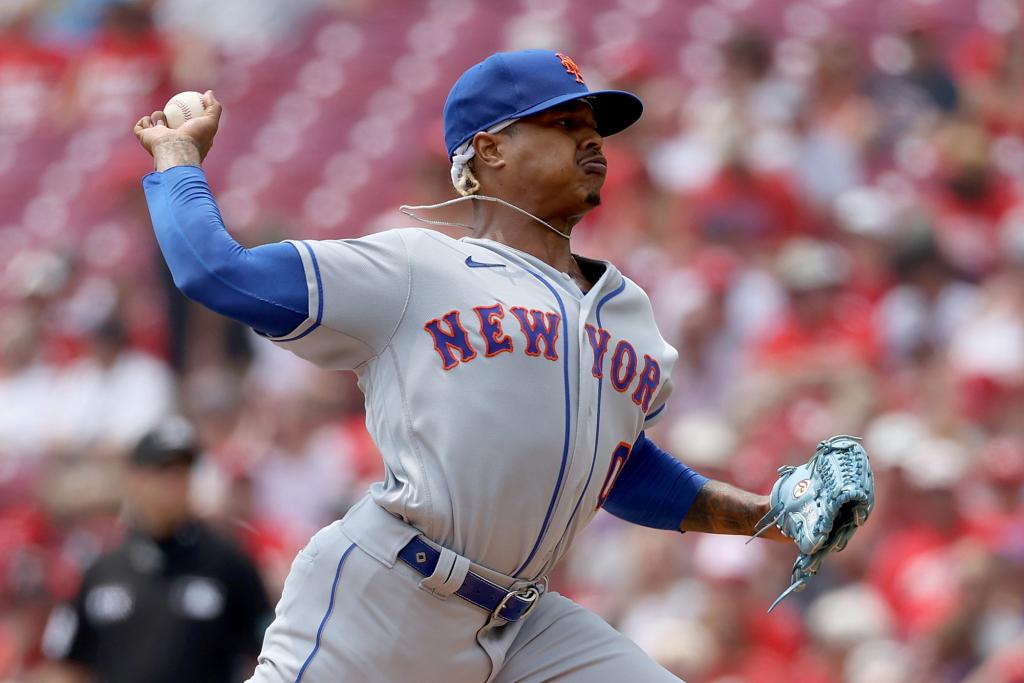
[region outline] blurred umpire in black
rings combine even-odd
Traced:
[[[116,683],[222,683],[245,680],[253,671],[265,629],[274,616],[258,571],[241,551],[192,516],[189,500],[190,471],[199,451],[191,425],[179,418],[170,418],[144,437],[132,453],[126,479],[125,501],[130,530],[119,547],[100,558],[86,571],[80,591],[70,604],[55,608],[43,638],[43,652],[56,663],[46,680]]]

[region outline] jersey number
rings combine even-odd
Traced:
[[[624,442],[620,442],[616,447],[613,453],[608,471],[600,492],[597,507],[598,510],[604,505],[631,452],[631,444]]]

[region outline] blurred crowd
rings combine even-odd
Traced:
[[[705,5],[708,34],[667,65],[636,35],[573,54],[589,79],[638,92],[647,107],[642,122],[604,143],[610,166],[601,207],[576,228],[574,251],[611,260],[650,292],[662,332],[680,351],[669,414],[651,436],[701,473],[767,492],[780,465],[802,463],[825,435],[862,435],[876,470],[878,507],[848,549],[832,558],[810,587],[767,616],[764,610],[787,584],[794,549],[736,538],[652,532],[600,514],[552,577],[552,586],[599,613],[690,683],[1019,683],[1024,681],[1024,41],[1019,4],[1008,0],[969,1],[977,19],[951,27],[923,13],[886,30],[830,24],[795,41],[729,17],[753,3],[734,0]],[[121,467],[132,444],[164,415],[179,411],[195,422],[207,450],[193,474],[194,505],[253,555],[273,595],[310,533],[344,513],[382,469],[363,426],[362,397],[350,375],[320,372],[176,294],[153,244],[138,178],[148,169],[128,132],[132,123],[189,83],[227,83],[240,63],[287,47],[325,17],[358,24],[379,11],[401,11],[402,1],[8,0],[0,9],[0,207],[21,206],[35,168],[59,199],[39,193],[20,214],[0,210],[0,241],[6,252],[0,308],[0,680],[23,680],[41,660],[40,641],[48,611],[75,590],[82,568],[118,539]],[[392,179],[410,201],[452,197],[440,137],[410,141],[405,175]],[[542,3],[523,2],[524,12],[498,47],[533,47],[570,39],[543,21]],[[239,232],[243,241],[327,235],[271,211]],[[378,223],[348,226],[338,237],[400,223],[393,211]],[[846,2],[822,0],[798,20],[809,23]],[[438,120],[442,101],[425,101],[421,115]]]

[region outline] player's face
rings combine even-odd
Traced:
[[[519,121],[504,146],[508,167],[526,200],[542,215],[567,217],[581,215],[600,204],[600,191],[607,173],[607,163],[602,153],[602,138],[597,132],[593,111],[586,102],[575,101]]]

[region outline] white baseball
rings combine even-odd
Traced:
[[[163,110],[170,128],[177,128],[192,119],[202,114],[205,109],[201,93],[193,91],[186,91],[176,95],[168,101]]]

